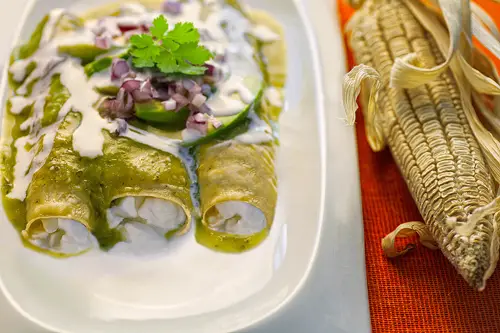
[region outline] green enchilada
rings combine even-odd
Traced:
[[[247,12],[235,1],[151,1],[105,6],[81,17],[63,10],[55,9],[43,18],[28,41],[13,51],[9,70],[10,92],[4,117],[2,137],[2,194],[6,212],[27,246],[57,256],[76,255],[97,247],[107,251],[119,242],[134,242],[126,227],[130,223],[141,223],[168,240],[172,237],[184,235],[195,226],[198,243],[210,248],[227,252],[240,252],[258,245],[266,236],[272,224],[277,198],[277,181],[274,164],[277,142],[277,125],[282,106],[286,65],[283,32],[278,24],[264,12]]]

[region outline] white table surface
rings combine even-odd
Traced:
[[[365,283],[364,265],[358,269],[355,275],[344,274],[342,270],[331,265],[331,256],[335,255],[337,248],[343,246],[353,246],[352,242],[364,249],[362,232],[362,228],[352,228],[346,225],[346,230],[341,230],[330,223],[325,224],[317,261],[308,282],[294,300],[284,309],[286,313],[277,313],[256,328],[244,332],[251,333],[304,333],[370,333],[369,312],[367,303],[353,304],[352,297],[367,300],[366,290],[355,290],[348,286],[357,285],[349,282],[355,280],[361,284]],[[25,5],[30,0],[0,0],[0,24],[12,28],[0,30],[0,66],[3,65],[8,56],[14,35]],[[341,37],[336,26],[332,26],[332,21],[326,17],[334,13],[334,9],[330,0],[310,1],[305,0],[305,3],[310,3],[312,8],[307,8],[316,14],[321,24],[316,23],[314,28],[320,45],[325,43],[338,42]],[[47,331],[32,324],[17,313],[7,302],[4,296],[0,293],[0,333],[47,333]],[[352,220],[352,223],[358,223],[361,218],[360,207],[335,207],[337,214],[336,218]],[[340,80],[339,73],[346,67],[344,63],[329,63],[325,71],[325,77]],[[340,268],[354,265],[352,261],[364,263],[364,250],[354,258],[340,258],[343,263]],[[343,191],[343,195],[350,197],[355,201],[359,199],[359,184],[355,183],[351,189]],[[347,170],[341,163],[328,166],[327,174],[335,172],[352,173],[358,170]],[[337,92],[332,91],[324,97],[333,105],[340,105]],[[337,156],[342,155],[339,148],[329,144],[328,153]],[[355,139],[345,142],[352,154],[356,156]],[[344,286],[342,293],[331,293],[331,285]],[[328,135],[330,142],[335,142],[338,133],[331,131]],[[335,236],[342,232],[350,232],[349,239]],[[339,114],[328,115],[328,121],[338,120]],[[322,53],[322,63],[328,62],[328,54]],[[326,210],[334,210],[335,202]],[[333,182],[330,178],[326,182]]]

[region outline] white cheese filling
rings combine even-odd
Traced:
[[[164,235],[171,231],[178,229],[185,224],[187,218],[185,213],[181,206],[173,202],[151,197],[133,197],[131,196],[116,200],[114,206],[107,210],[107,219],[110,228],[117,228],[121,223],[133,222],[141,222],[149,226],[160,234]],[[132,241],[132,239],[127,239],[127,241]]]
[[[187,218],[183,209],[177,204],[170,201],[149,197],[126,197],[115,201],[116,205],[107,210],[107,216],[109,227],[113,229],[118,227],[122,224],[131,224],[122,229],[126,243],[142,243],[144,234],[156,234],[163,238],[170,231],[177,230],[185,223]],[[23,231],[23,236],[31,243],[39,248],[62,254],[77,254],[99,246],[97,240],[83,224],[71,219],[49,218],[34,222],[27,231]]]
[[[46,219],[42,219],[33,223],[30,227],[28,231],[23,231],[23,236],[31,243],[39,248],[62,254],[78,254],[97,246],[97,241],[85,226],[79,222],[69,219],[50,218]]]
[[[206,221],[209,227],[213,230],[221,232],[239,235],[249,235],[257,233],[263,230],[266,226],[266,219],[264,213],[259,209],[254,206],[244,202],[238,201],[227,201],[216,205],[207,212]]]

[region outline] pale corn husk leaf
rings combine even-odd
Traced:
[[[493,110],[488,107],[485,103],[481,95],[480,96],[477,92],[473,92],[473,100],[476,108],[486,121],[486,125],[490,125],[487,127],[496,135],[497,139],[500,138],[500,117],[493,112]]]
[[[500,44],[495,36],[483,26],[483,22],[489,28],[497,34],[500,34],[494,22],[488,14],[480,7],[474,3],[462,0],[462,20],[461,25],[465,35],[473,35],[489,50],[500,59]],[[500,85],[498,80],[498,76],[494,79],[484,75],[470,64],[471,54],[471,48],[467,48],[456,54],[465,76],[475,90],[481,93],[493,95],[500,95]],[[453,30],[449,30],[450,34],[460,35],[460,28]],[[471,37],[469,36],[466,41],[471,46]],[[431,18],[437,21],[437,18]],[[445,0],[453,2],[453,0]]]
[[[450,63],[450,68],[458,86],[463,107],[467,118],[473,132],[477,139],[484,154],[493,176],[496,182],[500,183],[500,143],[484,126],[479,119],[472,104],[471,95],[472,94],[471,85],[468,83],[462,70],[461,62],[455,58]],[[445,28],[441,25],[434,15],[423,5],[418,1],[404,0],[407,6],[418,19],[427,31],[434,37],[441,52],[445,53],[448,45],[448,33]]]
[[[363,81],[367,80],[370,84],[369,98],[366,112],[365,113],[366,131],[368,143],[373,151],[381,151],[385,146],[385,141],[382,129],[379,123],[380,112],[377,101],[378,93],[381,87],[381,79],[379,73],[371,67],[361,64],[356,66],[344,76],[343,87],[343,96],[346,118],[346,123],[351,126],[355,124],[356,112],[358,109],[357,99],[360,94]]]
[[[405,254],[409,251],[416,247],[414,244],[407,244],[403,250],[397,251],[395,243],[397,238],[403,238],[410,237],[416,234],[419,236],[420,243],[426,247],[434,250],[438,249],[437,243],[434,240],[430,232],[425,224],[421,222],[408,222],[399,225],[394,231],[387,235],[382,239],[382,248],[384,253],[387,257],[392,258],[400,256]]]
[[[496,39],[500,39],[500,33],[494,21],[484,9],[474,2],[471,2],[471,8],[474,18],[474,16],[489,29]]]
[[[463,57],[459,56],[459,61],[465,76],[475,90],[481,93],[492,95],[500,95],[500,85],[497,80],[486,76],[482,73],[470,65]],[[472,32],[481,43],[497,57],[500,58],[500,44],[496,38],[485,28],[477,18],[473,16],[472,25]],[[497,75],[496,70],[495,73]]]
[[[446,53],[446,61],[432,68],[424,68],[420,67],[420,62],[417,55],[413,53],[396,59],[391,70],[390,86],[396,88],[414,88],[433,81],[447,69],[455,53],[459,46],[460,38],[460,33],[462,29],[462,24],[461,22],[463,2],[459,0],[438,0],[439,5],[449,31],[450,31],[448,43],[449,47]]]
[[[450,68],[455,79],[459,90],[463,108],[472,130],[478,141],[495,180],[498,184],[500,180],[500,142],[484,126],[479,119],[472,104],[472,92],[471,85],[467,82],[461,66],[462,62],[454,58],[450,63]],[[446,49],[447,37],[447,32],[441,24],[435,24],[430,18],[434,17],[425,7],[416,2],[404,0],[414,15],[420,15],[422,24],[431,34],[435,39],[439,48],[443,54]],[[488,205],[475,210],[473,214],[469,215],[466,222],[459,226],[457,231],[465,236],[476,227],[480,217],[491,214],[498,215],[499,202],[500,198],[498,196]],[[489,267],[483,278],[485,282],[492,274],[495,269],[499,254],[499,248],[498,225],[493,223],[494,230],[491,241],[490,254],[490,262]],[[472,54],[472,50],[461,50],[464,48],[471,48],[470,43],[461,43],[460,48],[460,53],[468,55]]]

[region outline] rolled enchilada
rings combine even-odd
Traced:
[[[192,218],[200,220],[196,235],[198,242],[216,250],[235,252],[252,248],[265,238],[272,224],[277,196],[274,156],[277,143],[276,126],[281,109],[286,65],[283,35],[279,24],[262,12],[247,14],[237,2],[163,2],[159,12],[157,1],[144,1],[136,4],[115,5],[100,9],[82,19],[63,10],[54,10],[42,20],[28,42],[13,52],[9,75],[12,91],[4,118],[2,138],[3,203],[9,217],[27,245],[55,256],[76,255],[98,246],[106,250],[123,241],[134,242],[134,235],[127,233],[128,223],[141,223],[167,239],[188,232]]]
[[[263,93],[253,111],[250,127],[246,132],[228,140],[218,140],[200,147],[197,155],[199,161],[198,174],[202,215],[197,232],[197,238],[199,242],[216,250],[227,252],[242,252],[258,246],[266,237],[273,223],[277,201],[277,177],[275,171],[275,155],[278,142],[276,126],[283,106],[283,90],[286,78],[286,49],[283,32],[279,24],[264,12],[254,11],[246,14],[240,6],[236,6],[243,17],[255,24],[266,27],[275,36],[269,39],[254,40],[254,47],[257,51],[253,58],[246,60],[250,63],[244,65],[246,69],[250,68],[259,73],[265,87]]]

